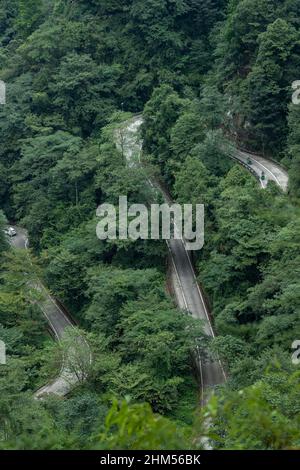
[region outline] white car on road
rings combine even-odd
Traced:
[[[13,237],[17,235],[17,234],[16,230],[12,227],[10,227],[4,230],[5,234],[9,236],[9,237]]]

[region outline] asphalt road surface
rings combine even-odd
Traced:
[[[275,162],[254,154],[236,149],[234,149],[230,155],[233,158],[239,162],[255,175],[260,182],[261,188],[266,188],[269,181],[275,182],[283,191],[287,191],[288,185],[288,174],[280,165]],[[261,176],[264,175],[264,178]]]
[[[183,239],[167,241],[171,260],[171,282],[179,308],[189,312],[193,317],[202,321],[205,333],[209,336],[214,337],[214,333],[206,304],[200,287],[197,281],[193,267]],[[40,398],[48,394],[64,396],[82,379],[82,373],[71,364],[76,356],[76,351],[81,349],[87,363],[91,361],[90,349],[84,339],[79,337],[65,358],[59,376],[36,392],[35,397]],[[260,182],[262,188],[265,188],[270,180],[275,182],[283,191],[287,191],[288,181],[288,175],[278,164],[262,157],[238,150],[234,150],[230,156],[237,160],[257,177]],[[125,127],[116,133],[117,144],[126,157],[129,167],[139,163],[142,147],[142,142],[139,135],[139,130],[143,122],[142,116],[137,116],[127,122]],[[48,322],[53,333],[58,341],[63,340],[67,332],[73,328],[73,324],[54,299],[47,292],[41,283],[34,287],[44,294],[44,300],[40,301],[39,305]],[[196,349],[195,354],[202,385],[202,402],[204,403],[211,389],[226,380],[225,372],[220,361],[216,358],[209,357]],[[17,235],[11,238],[11,243],[15,248],[26,249],[28,245],[28,239],[26,231],[19,227],[15,227]],[[166,202],[171,203],[166,194],[164,194]],[[149,181],[150,186],[154,187],[153,181]],[[82,357],[78,362],[82,363]]]
[[[183,239],[167,241],[171,260],[171,281],[178,307],[192,315],[193,317],[202,321],[205,333],[210,337],[214,337],[214,333],[209,314],[201,289],[197,281],[193,267]],[[274,162],[253,154],[234,149],[229,156],[235,159],[244,166],[253,174],[257,177],[262,188],[266,188],[269,180],[273,181],[285,192],[288,186],[288,176],[287,172]],[[127,160],[128,166],[133,166],[141,162],[142,141],[139,132],[144,119],[139,115],[128,121],[125,126],[117,135],[117,147],[122,150]],[[195,354],[199,372],[201,377],[202,391],[202,403],[205,403],[210,391],[216,386],[220,384],[226,380],[226,375],[220,361],[216,358],[211,358],[196,349]],[[171,203],[167,194],[163,192],[166,202]],[[148,181],[151,187],[154,188],[153,181]]]
[[[213,337],[214,334],[206,305],[199,285],[196,279],[195,273],[183,240],[181,239],[174,239],[167,242],[171,260],[171,278],[172,288],[175,294],[178,307],[192,315],[193,317],[202,321],[204,330],[207,335]],[[222,383],[226,378],[221,362],[216,358],[205,356],[196,348],[195,356],[201,380],[202,393],[201,398],[202,404],[204,404],[209,393],[213,387]],[[127,122],[126,126],[119,136],[117,147],[123,151],[130,167],[140,162],[140,156],[142,148],[142,142],[139,135],[139,130],[143,122],[142,116],[137,116]],[[163,193],[165,198],[166,202],[170,203],[167,195]],[[149,184],[154,187],[153,181],[149,181]]]
[[[77,355],[85,356],[86,367],[91,359],[89,347],[84,339],[75,335],[71,337],[76,344],[69,348],[66,352],[59,376],[36,392],[35,395],[36,398],[41,398],[46,395],[52,394],[60,396],[65,396],[77,384],[84,379],[83,375],[84,373],[82,365],[84,364],[84,358]],[[54,335],[58,341],[63,341],[70,330],[74,329],[73,324],[51,295],[47,291],[41,283],[37,283],[33,287],[43,295],[43,300],[39,301],[38,304],[46,319]],[[16,248],[21,249],[27,249],[28,245],[28,237],[25,229],[18,227],[14,227],[18,235],[11,237],[11,245]],[[81,371],[79,367],[80,363]]]

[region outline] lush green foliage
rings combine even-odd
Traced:
[[[201,447],[201,437],[209,437],[219,449],[282,449],[299,447],[299,374],[290,357],[292,341],[300,336],[299,317],[299,231],[300,107],[291,104],[291,83],[299,78],[299,2],[295,0],[78,0],[0,0],[0,78],[7,82],[7,104],[0,107],[0,209],[0,337],[7,344],[8,364],[0,367],[0,448],[7,449],[173,449]],[[193,259],[211,306],[218,336],[209,343],[200,324],[176,309],[167,291],[164,273],[168,251],[163,243],[119,240],[100,242],[96,237],[96,208],[102,201],[117,204],[119,195],[127,195],[130,202],[148,203],[149,193],[143,168],[127,168],[124,156],[115,146],[115,130],[134,112],[145,110],[143,130],[145,157],[178,202],[205,203],[206,212],[206,245]],[[92,349],[93,361],[87,380],[62,401],[52,396],[42,402],[32,399],[33,391],[58,373],[65,347],[51,342],[45,321],[35,301],[39,294],[27,285],[39,276],[73,314]],[[263,192],[252,177],[226,157],[229,138],[281,160],[290,170],[289,195],[283,194],[272,184]],[[198,407],[198,386],[193,376],[192,348],[216,350],[228,370],[229,379],[200,414]],[[4,215],[28,228],[32,253],[10,250],[3,230],[7,222]]]

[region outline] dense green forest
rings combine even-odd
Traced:
[[[201,437],[210,435],[215,449],[288,449],[300,447],[300,370],[291,360],[293,340],[300,339],[299,255],[300,235],[300,107],[292,103],[292,82],[300,78],[300,0],[0,0],[0,77],[7,85],[6,105],[0,107],[0,337],[7,345],[7,365],[0,365],[0,449],[190,449],[201,446]],[[205,203],[205,246],[193,256],[198,278],[210,305],[217,335],[211,342],[204,334],[201,323],[178,310],[167,288],[167,248],[163,242],[120,240],[101,241],[96,238],[96,207],[103,202],[118,203],[119,195],[127,195],[130,202],[147,203],[149,196],[143,168],[127,166],[115,143],[115,130],[133,114],[143,112],[144,159],[161,177],[176,202]],[[41,401],[33,399],[33,392],[58,373],[63,350],[49,335],[47,324],[34,300],[37,293],[28,288],[28,280],[40,278],[72,314],[90,345],[93,358],[87,379],[64,399],[50,397]],[[288,193],[284,193],[272,183],[263,191],[251,174],[228,158],[225,148],[230,141],[280,162],[290,172]],[[191,352],[195,345],[218,353],[228,372],[228,382],[219,386],[208,405],[202,411]],[[3,231],[8,220],[28,229],[31,251],[11,250]]]

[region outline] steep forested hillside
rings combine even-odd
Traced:
[[[0,365],[0,449],[122,449],[143,448],[166,449],[194,448],[203,444],[199,436],[212,434],[215,449],[286,449],[300,446],[300,402],[299,367],[291,362],[291,344],[300,337],[299,260],[300,105],[292,104],[292,82],[300,78],[300,1],[289,0],[0,0],[0,77],[7,85],[6,105],[0,107],[0,338],[7,344],[7,365]],[[177,309],[167,290],[167,248],[163,242],[122,240],[99,241],[96,237],[96,207],[103,202],[118,203],[119,195],[127,195],[129,202],[148,203],[149,193],[143,168],[126,166],[124,155],[115,146],[115,129],[134,113],[143,112],[144,159],[161,177],[176,202],[205,203],[205,248],[194,255],[194,264],[212,311],[217,337],[210,342],[204,335],[201,324]],[[33,400],[33,392],[58,373],[64,350],[49,337],[46,323],[36,303],[36,292],[27,285],[39,277],[72,314],[90,345],[93,359],[87,380],[64,399],[52,397],[42,401]],[[263,191],[249,173],[228,158],[226,149],[230,142],[280,161],[289,172],[290,180],[287,195],[271,183]],[[228,372],[228,382],[218,388],[207,410],[199,410],[199,389],[190,352],[196,345],[218,353]],[[3,231],[8,220],[28,229],[31,253],[10,249]],[[203,421],[209,414],[211,423],[209,430]]]

